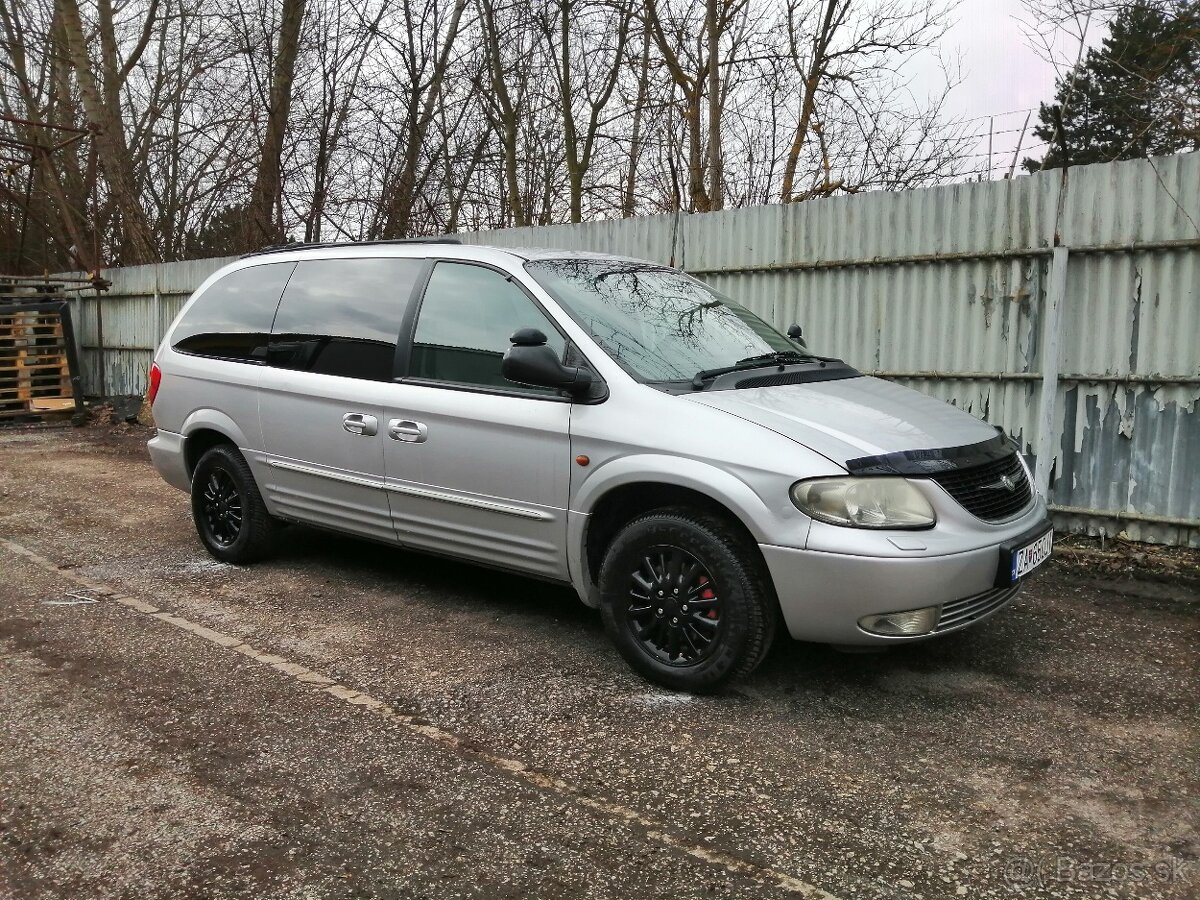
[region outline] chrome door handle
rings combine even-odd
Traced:
[[[428,431],[427,425],[411,420],[393,419],[388,422],[388,433],[390,438],[399,441],[419,443],[427,441]]]
[[[342,423],[344,430],[352,434],[364,436],[375,436],[378,431],[378,420],[375,416],[353,413],[348,413],[342,416]]]

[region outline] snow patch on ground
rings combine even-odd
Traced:
[[[696,696],[682,693],[664,692],[651,691],[635,695],[631,698],[633,702],[639,705],[651,708],[656,708],[691,704],[697,700]]]
[[[186,574],[205,574],[229,570],[236,568],[232,564],[226,563],[213,559],[197,559],[185,562],[177,567],[177,571]]]

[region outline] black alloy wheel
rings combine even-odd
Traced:
[[[651,511],[632,520],[611,541],[599,571],[600,607],[606,632],[626,661],[646,678],[671,689],[701,693],[713,691],[732,680],[748,676],[764,658],[773,641],[779,607],[757,546],[737,523],[710,512],[686,507],[672,507]]]
[[[692,666],[713,650],[721,631],[721,601],[712,577],[702,563],[688,551],[672,546],[657,546],[648,550],[631,576],[626,621],[635,638],[650,655],[671,666]]]
[[[202,543],[212,557],[224,562],[239,564],[253,562],[271,554],[279,525],[268,513],[248,464],[237,448],[230,444],[220,444],[205,451],[193,471],[191,492],[193,520]]]
[[[243,523],[243,500],[231,475],[224,469],[214,468],[210,473],[202,489],[203,515],[208,536],[214,543],[223,548],[232,546],[236,541],[241,531]]]

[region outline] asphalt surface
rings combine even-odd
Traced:
[[[217,564],[197,544],[184,495],[161,483],[143,452],[147,430],[0,431],[0,898],[81,897],[839,897],[1200,897],[1197,714],[1200,606],[1195,583],[1116,582],[1055,563],[1003,614],[977,630],[880,655],[848,656],[823,647],[782,641],[754,678],[712,698],[660,691],[630,672],[607,643],[598,619],[565,589],[296,528],[277,559],[246,569]]]

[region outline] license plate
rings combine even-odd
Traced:
[[[1014,583],[1034,570],[1049,558],[1051,554],[1053,538],[1053,530],[1048,530],[1043,534],[1026,545],[1013,549],[1011,556],[1011,582]]]

